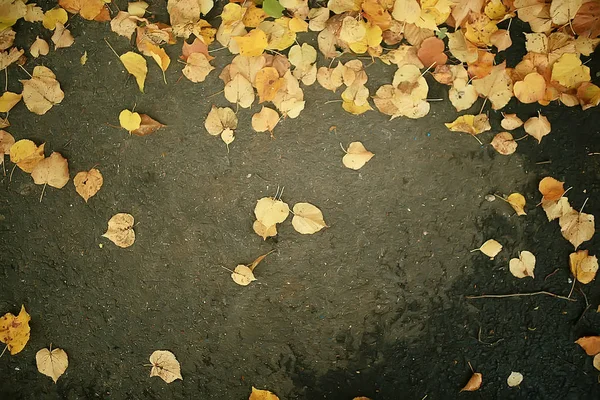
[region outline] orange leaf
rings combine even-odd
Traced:
[[[578,339],[575,343],[579,345],[589,356],[593,356],[600,353],[600,336],[585,336],[587,337],[582,337]]]
[[[424,40],[421,45],[419,49],[417,54],[420,61],[427,67],[434,65],[438,66],[446,64],[447,60],[447,56],[444,52],[445,48],[444,42],[436,37],[431,37]]]

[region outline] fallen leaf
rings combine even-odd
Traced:
[[[6,69],[10,65],[18,61],[25,52],[14,47],[9,50],[10,51],[4,52],[0,52],[0,71]]]
[[[446,127],[451,131],[468,133],[472,135],[476,135],[491,129],[487,115],[483,114],[473,115],[466,114],[459,117],[451,123],[445,123]]]
[[[546,82],[543,76],[536,72],[533,72],[526,75],[523,81],[515,82],[513,88],[515,97],[523,103],[528,104],[537,102],[545,98],[546,90]]]
[[[255,97],[252,85],[243,75],[239,73],[231,79],[232,80],[225,85],[224,92],[225,98],[232,103],[237,104],[243,108],[249,108],[254,101]]]
[[[252,392],[250,395],[249,400],[279,400],[279,397],[277,396],[273,393],[267,390],[263,390],[257,389],[254,387],[252,387]]]
[[[26,311],[23,304],[20,313],[16,316],[11,313],[6,313],[0,320],[0,342],[5,343],[12,356],[23,350],[30,337],[30,331],[29,322],[31,318],[29,314]]]
[[[280,78],[279,73],[274,67],[266,67],[259,70],[256,74],[254,82],[254,86],[256,87],[259,98],[259,104],[268,101],[272,101],[281,87],[283,86],[284,82],[283,78]]]
[[[594,356],[600,353],[600,336],[586,336],[578,339],[575,343],[579,345],[586,353],[586,354],[590,356]]]
[[[234,270],[231,275],[231,277],[237,285],[245,286],[249,285],[253,281],[257,280],[253,273],[254,270],[266,257],[274,251],[271,251],[256,258],[252,263],[247,265],[239,264]]]
[[[315,206],[309,203],[296,203],[292,209],[294,216],[292,220],[292,225],[296,231],[302,234],[313,234],[321,230],[327,226],[323,218],[322,212]]]
[[[516,150],[518,145],[511,134],[508,132],[500,132],[494,136],[491,142],[492,147],[499,153],[503,155],[508,155],[513,154]]]
[[[481,97],[487,97],[490,101],[494,110],[499,110],[508,104],[513,95],[513,85],[512,80],[506,69],[505,61],[504,63],[492,67],[492,70],[489,75],[481,79],[475,79],[471,82]]]
[[[367,150],[361,142],[352,142],[349,146],[342,160],[344,166],[350,169],[357,170],[363,167],[374,155],[373,153]]]
[[[30,48],[30,54],[35,58],[39,57],[41,55],[47,55],[49,52],[49,44],[38,36]]]
[[[163,379],[166,383],[170,383],[178,379],[183,380],[181,374],[180,365],[175,356],[172,352],[164,350],[156,350],[150,356],[149,360],[152,365],[152,368],[150,373],[150,377],[157,376]]]
[[[420,60],[424,66],[428,67],[442,65],[446,64],[447,60],[447,56],[444,52],[445,48],[444,42],[436,37],[431,37],[424,40],[421,45],[417,53]]]
[[[545,177],[539,182],[538,189],[543,196],[542,202],[557,200],[559,200],[565,192],[564,187],[564,182],[559,181],[551,177]]]
[[[460,392],[467,391],[474,391],[478,390],[481,386],[482,382],[482,374],[480,373],[473,373],[471,377],[467,383],[460,391]]]
[[[205,121],[205,127],[209,134],[216,136],[222,134],[226,130],[233,130],[237,129],[238,120],[236,114],[232,109],[228,107],[220,108],[213,105]]]
[[[282,17],[282,13],[285,9],[279,2],[278,0],[264,0],[263,3],[262,8],[265,13],[270,16],[274,18],[278,18]]]
[[[551,127],[550,123],[546,117],[542,115],[538,112],[538,117],[532,117],[525,122],[524,127],[525,132],[537,139],[539,144],[543,137],[547,135],[551,132]]]
[[[519,253],[519,258],[512,258],[509,263],[509,268],[512,275],[518,278],[530,277],[534,278],[534,272],[536,260],[535,256],[531,252],[527,251],[523,251]]]
[[[503,114],[503,118],[501,121],[501,127],[507,130],[513,130],[523,125],[523,121],[515,114]]]
[[[571,272],[578,281],[583,284],[588,284],[594,279],[598,270],[598,261],[596,256],[588,256],[588,250],[580,250],[569,255],[569,264]]]
[[[208,47],[201,39],[195,38],[191,44],[185,41],[183,42],[182,49],[182,54],[180,57],[183,61],[187,61],[190,55],[194,53],[201,53],[205,55],[208,61],[214,59],[208,52]]]
[[[74,39],[70,31],[71,30],[66,29],[63,24],[57,22],[55,30],[53,35],[51,39],[55,46],[55,49],[70,47],[74,43]]]
[[[510,34],[509,30],[500,29],[492,34],[490,37],[491,44],[497,47],[498,51],[503,51],[509,48],[513,44]]]
[[[16,35],[16,32],[10,28],[4,29],[5,28],[0,28],[0,51],[3,51],[13,46]],[[0,20],[0,24],[1,26],[1,22]]]
[[[593,359],[593,366],[598,370],[600,370],[600,355],[596,355]]]
[[[43,115],[55,105],[61,103],[64,98],[64,93],[61,89],[60,85],[54,74],[49,68],[42,66],[36,66],[33,71],[32,78],[28,80],[21,80],[23,87],[22,93],[24,102],[26,106],[30,111],[39,115]]]
[[[135,233],[133,229],[134,223],[134,218],[132,215],[125,213],[117,213],[108,222],[108,229],[102,236],[107,238],[119,247],[126,248],[132,246],[135,240]]]
[[[263,132],[267,131],[271,132],[271,136],[274,128],[278,123],[280,119],[279,114],[275,110],[263,106],[260,112],[256,113],[252,116],[252,120],[251,124],[253,129],[258,132]]]
[[[270,227],[285,220],[288,216],[290,211],[288,206],[285,202],[269,197],[263,197],[257,201],[254,211],[256,218],[266,227]]]
[[[60,8],[55,8],[46,12],[45,11],[43,18],[42,23],[45,28],[50,30],[54,30],[57,24],[55,23],[66,24],[68,17],[67,13],[64,9]]]
[[[326,89],[334,92],[344,83],[343,80],[344,67],[341,63],[337,63],[339,64],[334,68],[320,67],[317,72],[317,80],[322,87]]]
[[[92,197],[99,191],[103,184],[103,177],[99,170],[95,168],[93,168],[88,171],[82,171],[76,174],[73,180],[76,191],[86,202]]]
[[[574,210],[569,203],[568,198],[562,196],[559,200],[542,201],[542,206],[546,214],[549,221],[559,218],[569,213]]]
[[[139,17],[143,17],[144,16],[149,5],[144,1],[135,1],[137,2],[132,2],[128,3],[128,7],[127,12],[132,15]]]
[[[466,63],[470,63],[475,62],[478,58],[478,51],[477,47],[466,39],[462,30],[458,30],[453,33],[448,33],[447,35],[449,39],[448,43],[448,47],[453,56],[462,62]]]
[[[475,102],[478,98],[478,94],[473,85],[469,84],[467,79],[456,79],[453,83],[451,88],[449,91],[449,98],[452,104],[457,111],[461,111],[469,109]]]
[[[523,380],[523,376],[521,373],[517,372],[511,372],[511,373],[507,379],[507,383],[509,387],[514,387],[520,385]]]
[[[590,73],[590,68],[585,65],[583,65],[578,55],[571,53],[565,53],[553,64],[552,69],[551,79],[559,83],[566,88],[575,88],[584,82],[589,82],[591,78]]]
[[[188,58],[185,66],[183,70],[183,74],[191,81],[195,83],[202,82],[205,80],[208,75],[214,68],[209,62],[209,60],[205,54],[201,53],[192,53]]]
[[[32,170],[31,175],[35,184],[42,185],[47,185],[59,189],[65,186],[69,180],[69,175],[68,162],[59,152],[53,152],[50,156],[39,161]]]
[[[45,144],[43,144],[38,147],[32,140],[22,139],[13,144],[10,148],[10,160],[18,166],[22,170],[27,173],[31,173],[36,165],[42,160],[44,159],[44,148]]]
[[[4,161],[4,156],[10,154],[10,150],[13,145],[15,144],[15,140],[13,136],[9,133],[3,130],[0,130],[0,163],[1,165]]]
[[[111,30],[119,35],[128,38],[130,41],[133,34],[137,28],[137,24],[140,18],[130,15],[128,12],[121,11],[110,21]]]
[[[557,25],[563,25],[569,23],[569,21],[573,19],[577,13],[583,2],[582,0],[552,0],[550,7],[550,15],[553,23]]]
[[[68,357],[66,352],[60,348],[56,348],[50,351],[49,349],[43,348],[36,353],[36,362],[38,371],[44,375],[51,377],[55,384],[59,377],[64,374],[68,366]]]
[[[139,113],[130,111],[130,110],[125,109],[120,112],[119,117],[119,122],[122,128],[126,130],[131,133],[133,131],[141,127],[141,117]]]
[[[526,200],[524,196],[522,194],[518,193],[513,193],[507,197],[507,201],[513,208],[516,212],[518,216],[528,215],[525,213],[524,208],[526,204]]]
[[[44,13],[41,7],[36,6],[36,4],[27,4],[26,7],[27,5],[26,13],[24,17],[24,20],[28,22],[39,22],[43,21],[44,15]]]
[[[124,66],[129,73],[135,77],[136,81],[141,92],[143,93],[145,81],[148,70],[146,61],[142,55],[129,51],[119,57]]]
[[[261,55],[268,46],[268,42],[267,35],[261,29],[255,28],[245,35],[241,36],[233,37],[234,41],[238,44],[240,54],[244,56],[250,57],[257,56]]]
[[[141,121],[140,126],[136,129],[129,132],[133,135],[140,136],[145,136],[153,133],[162,128],[167,126],[157,121],[145,114],[141,114]]]
[[[576,249],[584,242],[590,240],[593,236],[595,232],[594,219],[593,215],[572,210],[572,211],[564,215],[559,218],[559,223],[563,237],[569,241]]]
[[[0,98],[0,112],[6,113],[8,112],[22,99],[22,95],[20,94],[9,92],[4,92]]]
[[[268,227],[264,225],[261,221],[257,220],[253,223],[253,230],[266,241],[267,237],[272,237],[277,235],[277,233],[276,224],[272,224],[274,225]]]
[[[500,243],[493,239],[489,239],[479,248],[472,251],[476,251],[478,250],[485,254],[486,255],[492,260],[493,260],[496,255],[501,251],[503,247]]]

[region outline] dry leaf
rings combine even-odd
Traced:
[[[0,27],[0,51],[3,51],[13,46],[16,35],[16,32],[10,28],[5,29],[3,26],[1,29]],[[1,21],[0,24],[1,26]]]
[[[59,377],[64,374],[68,366],[68,357],[66,352],[60,348],[56,348],[50,351],[49,349],[43,348],[36,353],[36,362],[38,371],[44,375],[51,377],[55,384]]]
[[[252,392],[250,395],[249,400],[279,400],[279,397],[277,396],[273,393],[267,390],[263,390],[257,389],[254,387],[252,387]]]
[[[590,240],[593,236],[595,232],[594,221],[594,215],[578,212],[572,209],[572,211],[564,215],[559,218],[559,223],[563,237],[569,241],[576,249],[584,242]]]
[[[321,230],[327,226],[323,218],[322,212],[315,206],[309,203],[296,203],[293,208],[293,212],[294,216],[292,220],[292,225],[296,231],[302,234],[313,234]]]
[[[586,336],[578,339],[575,343],[579,345],[586,353],[586,354],[590,356],[594,356],[600,353],[600,336]]]
[[[55,105],[61,102],[64,98],[64,93],[61,89],[60,85],[54,74],[49,68],[42,66],[36,66],[33,71],[32,78],[28,80],[21,80],[23,87],[22,93],[24,102],[26,106],[30,111],[39,115],[43,115]]]
[[[506,69],[504,61],[503,63],[493,67],[489,75],[481,79],[475,79],[471,82],[480,95],[488,98],[492,104],[493,109],[496,110],[500,109],[507,105],[513,95],[513,85],[512,80]]]
[[[478,250],[485,254],[486,255],[492,260],[493,260],[496,255],[501,251],[503,247],[500,243],[493,239],[489,239],[479,248],[472,251],[476,251]]]
[[[0,52],[0,71],[6,69],[10,65],[18,61],[25,52],[14,47],[9,50],[10,51],[4,52]]]
[[[546,81],[543,76],[536,72],[531,72],[525,76],[525,78],[521,81],[515,82],[513,88],[515,97],[523,103],[528,104],[537,102],[545,98],[546,90]]]
[[[375,154],[367,150],[361,142],[352,142],[349,146],[342,160],[345,167],[355,170],[362,168]]]
[[[10,160],[18,166],[22,170],[27,173],[31,173],[34,168],[40,161],[44,159],[44,143],[38,147],[32,140],[23,139],[16,142],[10,148]]]
[[[13,145],[15,144],[15,140],[13,136],[9,133],[3,130],[0,130],[0,163],[1,165],[4,161],[4,156],[10,154],[10,150]]]
[[[600,370],[600,355],[596,355],[593,359],[593,366],[598,370]]]
[[[255,215],[258,221],[259,221],[266,227],[270,227],[285,220],[289,214],[289,206],[285,202],[269,197],[265,197],[258,200],[254,210]]]
[[[509,268],[512,275],[518,278],[530,277],[534,278],[534,272],[536,260],[535,256],[531,252],[527,251],[523,251],[519,253],[519,258],[512,258],[509,263]]]
[[[141,114],[141,121],[140,126],[136,129],[129,132],[133,135],[140,136],[145,136],[153,133],[162,128],[167,126],[157,121],[145,114]]]
[[[251,264],[247,265],[239,264],[232,273],[231,276],[235,283],[242,286],[246,286],[257,279],[255,277],[253,273],[254,270],[266,257],[274,251],[271,251],[256,258]]]
[[[55,30],[53,35],[51,39],[55,45],[55,49],[62,48],[70,47],[74,43],[74,39],[70,31],[71,30],[66,29],[63,24],[57,22]]]
[[[591,78],[590,73],[590,68],[582,64],[578,54],[569,53],[565,53],[553,64],[552,69],[551,80],[556,81],[568,89],[575,88],[584,82],[589,82]]]
[[[49,52],[49,44],[38,36],[30,48],[30,54],[35,58],[39,57],[41,55],[47,55]]]
[[[461,111],[469,109],[475,102],[478,98],[478,94],[473,85],[469,84],[467,79],[456,79],[453,83],[451,88],[449,91],[449,98],[452,104],[457,111]]]
[[[255,131],[259,132],[263,132],[268,131],[272,134],[274,127],[279,123],[280,117],[278,113],[274,110],[263,106],[260,112],[256,113],[252,116],[252,127]]]
[[[88,171],[82,171],[76,174],[73,180],[76,191],[86,202],[92,197],[99,191],[103,184],[103,177],[99,170],[95,168],[93,168]]]
[[[123,109],[119,115],[119,122],[121,127],[131,133],[133,131],[141,127],[141,117],[139,113],[130,111],[131,110]]]
[[[509,30],[500,29],[492,34],[490,37],[491,44],[497,47],[498,51],[504,51],[512,45],[512,41]]]
[[[253,223],[253,228],[254,232],[263,238],[264,241],[268,238],[266,237],[272,237],[277,235],[277,231],[276,224],[274,224],[268,227],[264,225],[261,221],[257,220]]]
[[[551,129],[550,123],[546,117],[542,115],[538,112],[538,117],[533,117],[527,120],[524,125],[524,130],[530,135],[537,139],[539,144],[541,142],[542,138],[550,133]]]
[[[524,208],[526,204],[526,200],[524,196],[522,194],[518,193],[512,193],[512,194],[508,196],[506,200],[513,208],[519,216],[527,215],[525,211],[524,212]]]
[[[447,60],[447,56],[444,52],[445,48],[444,42],[436,37],[431,37],[424,40],[421,45],[418,51],[418,57],[425,67],[430,67],[434,65],[437,66],[446,64]]]
[[[108,229],[102,236],[107,238],[113,242],[117,246],[124,248],[130,247],[135,242],[135,233],[133,229],[134,223],[134,218],[132,215],[125,213],[117,213],[108,222]]]
[[[232,103],[239,104],[240,107],[245,108],[249,108],[252,104],[255,97],[253,88],[250,82],[243,75],[238,73],[233,79],[225,85],[224,92],[225,98]]]
[[[233,38],[237,45],[239,49],[239,53],[244,56],[250,57],[257,56],[261,55],[268,46],[268,42],[267,35],[260,29],[257,28],[252,30],[244,36],[238,36]]]
[[[142,55],[129,51],[119,57],[124,66],[129,73],[135,77],[136,81],[141,92],[143,93],[145,81],[148,70],[146,61]]]
[[[594,279],[598,270],[598,261],[596,256],[588,256],[588,250],[580,250],[569,255],[569,263],[571,272],[578,281],[583,284],[588,284]]]
[[[473,373],[473,374],[467,383],[460,391],[460,392],[467,391],[474,391],[478,390],[481,386],[482,382],[482,374],[480,373]]]
[[[6,313],[0,320],[0,342],[5,343],[12,356],[23,350],[30,337],[30,328],[29,326],[30,316],[26,311],[23,304],[20,313],[16,316],[11,313]]]
[[[128,3],[128,7],[127,12],[132,15],[139,17],[143,17],[144,16],[149,5],[146,2],[142,1],[135,1],[137,2],[132,2]]]
[[[501,132],[494,136],[493,140],[492,140],[491,144],[497,152],[503,155],[508,155],[513,154],[516,150],[518,145],[511,134],[508,132]]]
[[[233,130],[237,129],[238,120],[236,114],[232,109],[228,107],[222,108],[216,107],[213,105],[205,121],[205,127],[209,134],[216,136],[222,134],[226,130]]]
[[[55,8],[45,12],[43,18],[42,23],[45,28],[50,30],[54,30],[56,26],[56,23],[66,24],[68,18],[68,14],[64,9],[60,8]]]
[[[31,175],[35,184],[42,185],[47,185],[59,189],[65,186],[69,180],[69,175],[68,162],[59,152],[53,152],[50,156],[38,162],[32,170]]]
[[[201,53],[192,53],[187,59],[187,63],[183,70],[183,74],[191,81],[196,83],[204,81],[208,75],[214,68],[209,62],[209,60],[205,54]]]
[[[130,40],[137,27],[137,23],[140,19],[140,18],[133,16],[128,13],[123,11],[119,11],[119,13],[110,21],[111,30],[119,35],[127,38]]]
[[[517,372],[511,372],[511,373],[507,379],[507,383],[509,387],[514,387],[520,385],[523,380],[523,376],[521,373]]]
[[[564,182],[559,181],[551,177],[545,177],[539,182],[538,189],[543,196],[542,202],[557,200],[559,200],[565,192],[564,187]]]
[[[284,85],[284,79],[280,78],[279,73],[275,67],[266,67],[259,70],[256,74],[254,82],[254,86],[256,87],[259,98],[259,104],[266,101],[272,101],[281,87]]]
[[[452,131],[468,133],[472,135],[476,135],[491,129],[487,115],[483,114],[473,115],[466,114],[459,117],[451,123],[447,123],[445,124],[448,129]]]
[[[569,203],[568,198],[562,197],[558,200],[542,201],[542,206],[546,214],[549,221],[559,218],[569,213],[574,210]]]
[[[22,96],[23,95],[10,92],[4,92],[0,98],[0,112],[8,113],[22,98]]]
[[[523,125],[523,121],[515,114],[503,114],[503,118],[501,121],[501,127],[509,131],[518,128]]]
[[[157,376],[163,379],[166,383],[170,383],[178,379],[184,380],[181,375],[180,365],[175,356],[172,352],[164,350],[156,350],[150,356],[149,360],[152,365],[152,368],[150,373],[150,377]]]

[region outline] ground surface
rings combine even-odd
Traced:
[[[566,182],[572,206],[579,208],[589,196],[585,211],[600,216],[600,157],[587,154],[600,151],[599,109],[582,110],[553,105],[542,109],[552,122],[552,133],[539,145],[531,137],[520,142],[516,154],[504,157],[465,134],[451,133],[442,125],[458,115],[448,101],[433,102],[431,114],[421,120],[394,120],[374,111],[355,117],[342,111],[336,95],[315,85],[305,89],[307,106],[297,119],[281,121],[274,138],[251,131],[249,110],[241,111],[236,140],[228,152],[221,140],[207,134],[202,124],[212,104],[229,105],[219,92],[223,88],[217,72],[231,60],[223,51],[216,56],[217,68],[202,85],[180,79],[182,64],[172,63],[165,86],[157,66],[150,62],[145,94],[140,93],[102,38],[107,38],[120,54],[134,47],[110,31],[108,25],[71,18],[74,45],[27,64],[28,71],[40,63],[54,70],[67,97],[43,117],[29,113],[22,103],[9,114],[15,139],[28,138],[68,157],[72,174],[96,165],[106,177],[103,189],[86,204],[76,193],[71,182],[62,191],[48,188],[40,204],[41,187],[19,170],[0,179],[0,312],[16,312],[23,303],[32,315],[31,341],[19,355],[0,358],[0,399],[246,399],[252,385],[274,391],[283,399],[349,399],[361,395],[376,399],[599,399],[600,385],[590,359],[573,343],[581,334],[600,334],[599,293],[597,282],[582,288],[592,307],[580,318],[587,304],[577,287],[574,303],[543,296],[512,299],[464,299],[468,294],[529,292],[543,289],[566,295],[570,289],[567,259],[573,247],[561,237],[557,222],[548,222],[538,203],[537,181],[548,174]],[[252,232],[254,202],[284,186],[283,199],[291,205],[304,200],[320,207],[330,228],[309,237],[296,233],[288,222],[280,226],[278,238],[264,241]],[[169,126],[149,137],[134,137],[115,127],[119,111],[134,106]],[[34,353],[51,343],[68,351],[71,365],[56,385],[35,370]],[[170,349],[180,359],[184,380],[167,385],[158,378],[149,379],[148,356],[156,349]],[[117,212],[129,212],[136,218],[136,244],[122,250],[101,237],[109,218]],[[258,281],[247,287],[236,286],[222,266],[232,268],[272,249],[276,250],[256,270]],[[377,155],[359,172],[342,167],[340,145],[360,140]],[[537,255],[536,279],[517,280],[508,271],[508,260],[523,249]],[[485,202],[488,193],[508,194],[517,190],[528,198],[527,217],[517,217],[504,201]],[[391,81],[393,70],[378,63],[367,68],[371,91]],[[491,237],[501,242],[505,248],[493,262],[481,253],[468,252]],[[457,394],[471,375],[467,362],[484,375],[484,383],[479,392]],[[19,24],[18,44],[27,48],[40,32]],[[513,100],[505,111],[533,117],[539,106],[517,107]],[[23,70],[9,69],[9,89],[20,91]],[[520,388],[508,388],[505,380],[512,370],[526,376]],[[485,144],[498,132],[500,114],[490,110],[493,131],[480,135]],[[428,77],[431,98],[447,98],[447,91]],[[600,240],[599,235],[582,247],[596,254]],[[180,52],[178,44],[167,49],[174,61]],[[593,77],[599,71],[597,58],[590,63]],[[79,57],[87,50],[89,62],[81,67]],[[162,7],[157,20],[167,20]]]

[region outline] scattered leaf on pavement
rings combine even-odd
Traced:
[[[598,270],[598,261],[596,256],[588,256],[588,250],[580,250],[569,255],[569,263],[571,272],[576,279],[581,283],[586,284],[590,283],[595,277]]]
[[[82,171],[76,174],[73,180],[76,190],[76,191],[86,202],[92,197],[99,191],[103,184],[103,177],[99,170],[95,168],[92,168],[88,171]]]
[[[125,213],[117,213],[108,222],[108,229],[102,236],[107,238],[113,242],[117,246],[124,248],[130,247],[135,242],[135,233],[133,229],[134,223],[134,218],[132,215]]]
[[[536,260],[535,256],[531,252],[527,251],[523,251],[519,253],[519,258],[512,258],[509,263],[509,267],[511,274],[518,278],[522,278],[529,277],[534,278],[534,272]]]
[[[323,219],[323,213],[315,206],[309,203],[296,203],[292,209],[294,216],[292,220],[292,225],[296,231],[302,234],[313,234],[328,226]]]
[[[59,377],[64,374],[68,366],[68,357],[66,352],[60,348],[56,348],[50,351],[49,349],[43,348],[36,353],[36,362],[38,371],[44,375],[51,377],[55,384]]]
[[[5,343],[12,356],[22,351],[29,340],[30,336],[30,328],[29,326],[30,316],[26,311],[23,304],[20,313],[16,316],[11,313],[7,313],[2,317],[0,319],[0,342]]]
[[[151,355],[149,359],[152,366],[150,377],[157,376],[163,379],[166,383],[170,383],[178,379],[183,380],[181,374],[180,365],[175,356],[172,352],[164,350],[156,350]]]
[[[374,155],[373,153],[367,150],[361,142],[352,142],[349,146],[342,160],[344,165],[348,168],[355,170],[362,168]]]

